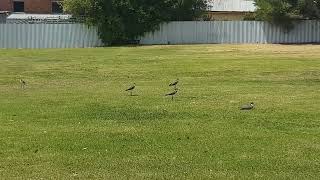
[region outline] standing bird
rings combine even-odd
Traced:
[[[24,89],[26,85],[26,81],[25,81],[21,79],[20,78],[21,88]]]
[[[132,91],[135,89],[136,85],[134,82],[133,85],[124,91],[129,91],[131,96],[132,96]]]
[[[175,96],[178,91],[176,89],[174,92],[166,94],[165,96],[171,96],[172,97],[172,101],[174,97],[174,94]]]
[[[174,86],[174,89],[177,89],[176,86],[179,82],[179,79],[175,79],[177,80],[169,84],[169,86]]]
[[[252,110],[254,108],[254,104],[252,101],[250,104],[246,104],[242,106],[241,105],[241,110]]]

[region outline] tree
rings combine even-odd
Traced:
[[[100,37],[105,44],[111,44],[119,42],[122,43],[137,38],[147,32],[153,31],[157,29],[161,23],[176,20],[193,20],[201,16],[207,8],[207,0],[65,0],[63,5],[65,11],[70,13],[76,17],[84,17],[85,22],[89,25],[96,26]]]
[[[173,12],[172,12],[170,20],[173,21],[187,21],[196,20],[197,18],[201,18],[204,13],[208,8],[209,6],[209,2],[214,0],[173,0]]]
[[[320,19],[320,0],[255,0],[255,3],[258,8],[256,14],[256,20],[265,20],[288,28],[292,27],[294,20],[303,19]]]
[[[298,3],[298,7],[300,14],[302,14],[305,18],[310,19],[320,19],[320,0],[300,0]]]

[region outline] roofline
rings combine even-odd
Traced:
[[[213,11],[209,10],[208,12],[219,12],[224,13],[233,12],[246,13],[253,13],[256,11]]]

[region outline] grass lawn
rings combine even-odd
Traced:
[[[187,45],[185,46],[155,46],[78,49],[22,50],[0,50],[0,179],[163,179],[224,179],[228,178],[243,179],[320,179],[320,46],[304,45],[299,46],[271,45]],[[173,101],[163,95],[172,91],[168,84],[176,78],[180,79],[178,94]],[[240,111],[238,106],[253,101],[257,107],[251,111]],[[137,87],[133,97],[124,90],[135,82]],[[19,78],[26,80],[28,84],[24,90],[20,88]]]

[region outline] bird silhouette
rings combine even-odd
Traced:
[[[176,89],[176,85],[179,83],[179,79],[176,79],[175,81],[169,84],[169,86],[174,86],[175,90]]]
[[[167,94],[164,96],[171,96],[172,97],[172,101],[175,94],[176,95],[178,91],[176,89],[175,91]]]
[[[24,89],[26,85],[26,81],[25,81],[21,79],[20,78],[21,88]]]
[[[132,86],[131,86],[127,89],[124,91],[129,91],[131,96],[132,96],[132,91],[135,89],[136,85],[134,82]]]
[[[252,102],[249,104],[242,105],[240,109],[243,110],[252,110],[254,107],[254,103]]]

